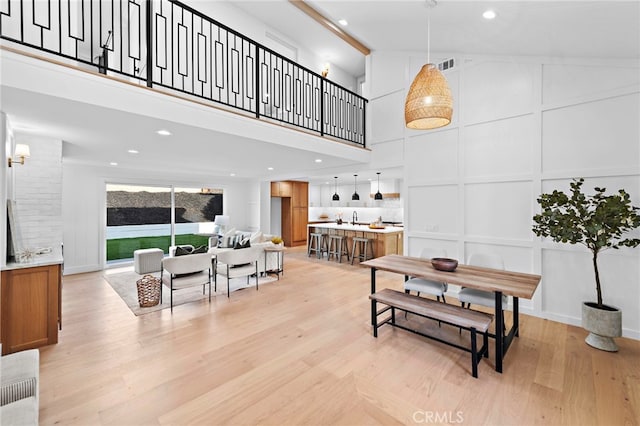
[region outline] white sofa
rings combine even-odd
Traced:
[[[265,234],[258,232],[252,234],[247,232],[238,231],[234,231],[236,236],[248,238],[254,237],[253,241],[250,242],[251,247],[257,247],[263,249],[268,246],[272,247],[276,245],[271,242],[273,235]],[[265,273],[265,271],[277,270],[279,266],[277,256],[273,253],[267,253],[265,262],[265,254],[264,250],[260,250],[258,258],[258,271],[261,275]],[[209,253],[217,254],[222,251],[233,250],[231,247],[213,247],[209,249]]]
[[[39,418],[39,352],[36,348],[7,355],[0,358],[0,425],[37,425]]]

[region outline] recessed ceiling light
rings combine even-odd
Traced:
[[[159,130],[156,133],[163,136],[167,136],[171,135],[171,132],[167,130],[163,129]]]
[[[110,165],[112,166],[116,166],[119,164],[116,162],[111,162]]]
[[[326,182],[324,183],[328,185],[329,183],[330,182]]]
[[[236,174],[234,173],[230,173],[231,178],[232,177],[236,176]]]
[[[128,149],[128,153],[134,154],[138,154],[139,152],[139,151],[134,149],[130,149],[129,151]]]
[[[495,11],[488,9],[490,10],[487,10],[482,14],[483,18],[488,19],[486,20],[491,20],[495,18],[497,16]]]
[[[322,159],[315,159],[316,164],[317,163],[321,163],[322,161]]]
[[[268,167],[268,170],[271,171],[273,170],[273,167]]]
[[[348,21],[345,19],[340,19],[338,22],[339,24],[343,26],[347,26],[348,25]]]

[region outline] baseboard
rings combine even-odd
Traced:
[[[531,314],[532,315],[562,323],[572,325],[579,327],[583,327],[582,326],[581,318],[551,313],[546,312],[541,315]],[[622,327],[622,337],[633,339],[636,340],[640,340],[640,331]]]
[[[102,265],[95,264],[93,265],[87,265],[72,267],[65,266],[63,274],[64,276],[77,274],[91,272],[101,271],[103,269]]]

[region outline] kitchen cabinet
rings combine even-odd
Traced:
[[[276,182],[271,182],[271,197],[292,197],[292,183],[288,181],[278,181]]]
[[[281,197],[281,226],[282,238],[285,246],[294,246],[305,245],[307,241],[308,207],[309,203],[308,198],[308,182],[296,181],[283,181],[279,182],[271,182],[271,193],[272,197]]]

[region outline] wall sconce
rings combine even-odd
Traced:
[[[321,72],[322,77],[326,78],[329,72],[330,66],[329,62],[325,63]]]
[[[24,165],[25,159],[30,157],[30,149],[28,145],[24,144],[16,144],[15,148],[15,152],[13,158],[11,157],[8,158],[8,167],[12,167],[13,164],[16,163]],[[18,157],[20,158],[19,162],[13,159]]]

